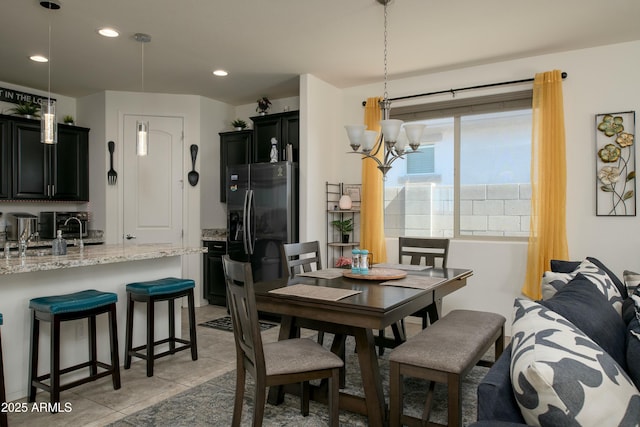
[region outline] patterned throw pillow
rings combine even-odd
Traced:
[[[580,265],[573,273],[580,273],[592,282],[609,301],[620,316],[622,312],[623,298],[618,288],[606,271],[600,268],[589,260],[585,260]]]
[[[619,291],[622,299],[626,299],[628,296],[627,289],[620,279],[607,267],[599,259],[592,257],[587,257],[586,259],[605,272]],[[551,272],[571,273],[582,263],[579,261],[550,260]]]
[[[565,318],[535,302],[516,298],[514,305],[514,319],[512,327],[511,381],[516,399],[527,424],[538,426],[581,426],[585,427],[618,426],[636,426],[640,417],[640,393],[627,375],[606,352]]]
[[[634,292],[640,283],[640,274],[632,271],[624,270],[623,275],[624,283],[630,295]]]
[[[599,290],[609,301],[620,316],[622,312],[623,299],[618,288],[607,272],[588,260],[584,260],[571,273],[549,272],[545,272],[541,283],[542,288],[543,300],[549,300],[560,289],[564,287],[568,283],[579,273],[583,274],[588,280],[596,286]]]

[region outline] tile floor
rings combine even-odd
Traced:
[[[153,377],[146,377],[145,361],[134,358],[131,368],[127,370],[121,369],[122,388],[113,391],[111,376],[62,392],[61,396],[62,404],[69,403],[71,411],[54,414],[29,411],[22,413],[10,413],[8,419],[10,427],[25,426],[104,426],[197,385],[235,369],[235,346],[232,333],[199,326],[197,330],[198,336],[198,360],[194,362],[188,350],[156,360]],[[226,308],[212,305],[196,308],[196,324],[227,315]],[[277,340],[279,327],[274,327],[262,333],[264,343]],[[183,336],[188,336],[186,314],[183,309]],[[39,392],[36,401],[48,401],[48,392]],[[407,323],[408,335],[412,335],[413,324]],[[15,402],[27,402],[25,398]]]

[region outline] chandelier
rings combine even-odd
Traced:
[[[388,97],[387,86],[388,75],[387,66],[387,31],[388,23],[387,6],[392,0],[376,0],[384,6],[384,98],[378,102],[384,119],[380,121],[381,132],[366,129],[366,125],[349,125],[345,126],[352,150],[351,154],[361,154],[363,159],[370,158],[376,162],[384,178],[391,167],[392,163],[406,154],[410,154],[418,150],[425,125],[419,124],[410,124],[404,125],[402,120],[389,119],[391,102]],[[382,161],[378,156],[382,149],[384,154]],[[411,148],[411,152],[407,148],[407,144]]]

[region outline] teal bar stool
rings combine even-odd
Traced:
[[[6,403],[6,396],[4,374],[3,361],[2,350],[1,335],[0,338],[0,383],[1,381],[0,388],[0,403]],[[8,427],[8,419],[7,412],[2,411],[4,412],[0,412],[0,427]],[[3,317],[0,312],[0,327],[3,323]]]
[[[50,393],[50,400],[52,408],[57,408],[56,403],[60,403],[60,392],[85,383],[107,376],[112,376],[113,387],[117,390],[121,387],[119,365],[116,310],[117,294],[92,290],[86,290],[69,294],[43,297],[31,299],[29,306],[32,312],[31,325],[31,340],[28,402],[34,402],[36,397],[36,389],[40,388]],[[62,322],[88,318],[89,361],[63,369],[60,366],[60,330]],[[107,364],[97,360],[96,316],[108,312],[110,342],[111,364]],[[39,376],[37,372],[39,352],[39,334],[41,321],[51,322],[50,343],[50,372]],[[61,385],[61,375],[75,371],[89,367],[89,376]],[[98,368],[105,369],[98,373]],[[50,384],[45,383],[48,379]]]
[[[124,369],[130,369],[132,356],[147,360],[147,377],[153,376],[154,360],[187,349],[191,349],[192,360],[197,360],[197,347],[194,300],[194,291],[195,284],[193,280],[170,277],[151,281],[126,284],[127,298],[127,314],[125,358]],[[133,335],[133,325],[134,305],[135,301],[147,303],[146,344],[134,348],[132,343]],[[176,338],[175,329],[175,316],[174,301],[185,296],[188,298],[190,340]],[[159,301],[168,301],[169,325],[169,337],[156,341],[154,335],[154,304]],[[156,354],[154,350],[156,345],[169,343],[169,350]],[[176,343],[183,344],[176,347]]]

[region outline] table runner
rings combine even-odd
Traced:
[[[357,294],[361,293],[362,291],[346,289],[324,287],[322,286],[317,286],[302,284],[297,284],[289,286],[281,288],[270,290],[269,293],[274,293],[284,295],[288,295],[316,299],[335,301]]]

